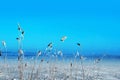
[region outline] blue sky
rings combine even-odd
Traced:
[[[37,0],[32,1],[30,0],[25,0],[27,1],[21,0],[3,0],[5,1],[0,1],[0,41],[5,40],[7,44],[9,50],[17,50],[17,43],[15,39],[17,36],[17,23],[20,23],[22,27],[25,31],[24,48],[26,51],[31,50],[44,49],[47,45],[49,42],[53,42],[55,47],[62,50],[70,52],[74,52],[79,49],[76,45],[77,41],[81,43],[81,49],[86,53],[90,52],[92,53],[97,52],[104,53],[104,52],[112,54],[119,54],[120,50],[120,1],[118,0],[89,0],[79,1],[81,0],[43,0],[45,1]],[[65,35],[68,37],[66,41],[64,43],[60,42],[60,38]]]

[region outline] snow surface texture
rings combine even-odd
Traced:
[[[49,61],[33,60],[35,59],[24,60],[23,64],[18,64],[20,63],[16,60],[18,59],[9,59],[11,60],[7,60],[6,65],[1,59],[0,66],[0,80],[120,80],[120,60],[104,60],[98,63],[94,63],[93,60],[89,60],[83,61],[83,64],[81,64],[81,61],[73,61],[75,60],[67,61],[51,61],[47,62]],[[23,73],[22,78],[20,78],[20,72],[22,72]],[[23,67],[22,68],[22,69],[19,68]]]

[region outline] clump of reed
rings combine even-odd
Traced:
[[[61,79],[68,80],[66,79],[71,80],[77,79],[77,80],[81,79],[79,80],[90,80],[89,77],[91,73],[89,71],[87,74],[86,68],[84,64],[84,60],[87,58],[83,57],[82,52],[81,54],[78,50],[77,53],[73,56],[71,57],[74,57],[74,62],[72,58],[68,63],[70,64],[66,64],[64,58],[64,56],[62,50],[57,50],[53,48],[53,42],[50,42],[47,46],[47,47],[43,53],[41,50],[38,50],[35,57],[33,57],[32,61],[31,59],[30,65],[26,62],[25,64],[24,57],[23,43],[24,37],[24,33],[25,33],[24,31],[18,23],[18,37],[16,39],[18,42],[18,65],[17,69],[19,70],[13,70],[13,72],[18,71],[19,74],[18,79],[19,80],[58,80],[56,79],[60,80],[57,77],[57,75],[61,73],[62,74],[64,74],[64,76],[60,79],[63,80]],[[4,64],[6,64],[7,53],[6,42],[4,41],[2,41],[2,47],[4,47],[0,49],[0,57],[2,54],[2,49],[4,48],[6,52],[4,53],[6,53],[4,59]],[[94,60],[94,68],[96,68],[96,65],[104,58],[102,57],[103,58],[98,58]],[[60,40],[61,42],[65,42],[65,41],[67,38],[67,36],[63,36]],[[91,79],[98,79],[99,72],[98,70],[97,75],[93,75],[93,78]],[[46,74],[41,71],[43,71],[43,67],[48,75],[46,76],[42,74]],[[79,48],[80,49],[81,44],[79,43],[77,43],[77,45]],[[46,66],[42,66],[42,63],[46,63],[48,65]],[[61,59],[61,63],[57,63],[59,62],[59,56],[60,56],[62,60]],[[14,76],[10,79],[15,80],[18,78],[13,78],[16,76]],[[78,76],[81,76],[81,78],[78,78]],[[61,66],[56,66],[59,64]],[[74,74],[74,70],[76,70],[75,72]],[[39,58],[40,56],[40,60]],[[66,67],[67,65],[67,69]],[[76,72],[76,76],[75,74]],[[29,70],[31,71],[28,71]]]
[[[19,23],[18,26],[18,37],[16,39],[18,42],[18,64],[19,78],[20,80],[24,80],[24,60],[23,62],[24,57],[23,44],[22,42],[24,38],[24,31],[21,27]]]
[[[31,64],[32,67],[30,75],[28,76],[28,80],[38,80],[39,74],[39,70],[41,70],[40,67],[40,61],[39,64],[37,68],[37,65],[39,56],[43,55],[41,54],[43,53],[39,50],[36,55],[34,61],[32,66]],[[42,60],[41,60],[42,63],[44,61]]]
[[[4,66],[6,66],[7,53],[7,49],[6,42],[4,41],[0,42],[2,43],[2,48],[0,50],[1,50],[0,54],[2,57],[2,50],[3,50],[5,54],[4,55]]]
[[[100,68],[100,65],[99,65],[102,61],[105,56],[104,54],[103,56],[95,59],[93,64],[95,64],[93,66],[94,70],[93,74],[94,72],[94,77],[92,78],[96,79],[99,79],[100,75],[100,70],[99,72]]]
[[[2,46],[0,50],[0,56],[3,57],[4,61],[3,60],[3,65],[0,66],[3,67],[3,69],[2,67],[0,72],[4,74],[10,73],[8,71],[7,56],[7,49],[6,42],[4,40],[0,43],[2,43]],[[5,78],[6,80],[7,76],[7,74]]]

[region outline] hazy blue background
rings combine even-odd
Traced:
[[[22,27],[25,31],[24,47],[25,51],[34,51],[40,49],[44,49],[47,45],[49,42],[53,42],[55,48],[62,50],[69,53],[73,53],[77,50],[79,49],[76,45],[77,42],[80,42],[82,51],[86,54],[86,53],[90,54],[91,53],[105,53],[119,55],[120,51],[120,0],[82,0],[84,1],[78,0],[72,0],[74,1],[68,0],[32,0],[34,1],[28,0],[2,0],[4,1],[0,1],[0,41],[5,40],[7,44],[7,47],[9,51],[17,51],[17,43],[16,39],[17,35],[17,23],[20,23]],[[64,43],[60,42],[60,38],[65,35],[68,37],[66,41]]]

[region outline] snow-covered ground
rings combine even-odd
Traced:
[[[16,60],[18,59],[8,59],[4,64],[4,60],[1,60],[0,63],[0,80],[116,80],[120,80],[120,60],[118,59],[107,59],[103,60],[98,63],[94,63],[94,61],[92,60],[78,61],[71,60],[69,61],[63,60],[65,61],[57,61],[59,60],[53,61],[41,61],[40,59],[36,61],[32,59],[26,60],[22,63],[20,63]],[[21,79],[20,78],[21,76]]]

